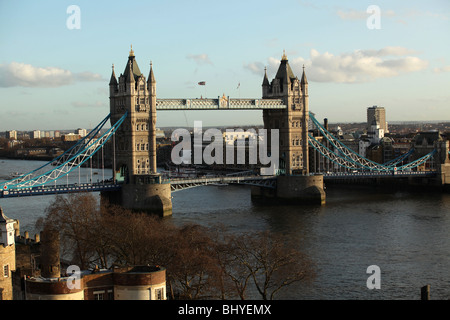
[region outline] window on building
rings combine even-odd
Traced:
[[[163,288],[158,288],[160,289],[155,289],[155,297],[156,295],[155,299],[158,300],[163,300]]]
[[[5,277],[9,277],[9,265],[7,264],[8,265],[4,265],[3,268],[3,276]]]
[[[104,295],[105,291],[94,291],[94,300],[104,300]]]

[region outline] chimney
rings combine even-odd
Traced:
[[[326,118],[324,118],[324,127],[328,132],[328,119]]]
[[[47,278],[60,278],[60,245],[59,232],[55,230],[46,229],[40,233],[41,249],[41,273],[42,277]]]

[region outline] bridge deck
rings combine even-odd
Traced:
[[[387,172],[383,172],[332,172],[323,174],[324,178],[329,180],[334,179],[341,179],[364,178],[396,178],[417,177],[429,177],[434,176],[438,173],[435,171],[409,171]]]
[[[12,189],[2,190],[0,193],[0,198],[21,197],[28,196],[51,195],[72,193],[85,192],[90,192],[109,191],[120,190],[121,185],[117,184],[70,184],[66,185],[46,186],[32,187],[33,188]]]
[[[240,184],[253,185],[268,188],[276,188],[276,176],[239,175],[232,176],[219,176],[199,178],[167,179],[163,179],[161,183],[170,183],[172,192],[200,186],[215,184]],[[84,192],[117,191],[121,189],[121,184],[111,184],[74,184],[50,186],[42,186],[29,188],[13,189],[9,189],[0,191],[0,198],[5,198],[31,196],[50,195]],[[424,171],[420,172],[363,172],[341,173],[323,173],[324,180],[375,178],[395,178],[418,177],[431,177],[436,175],[437,171]]]
[[[282,99],[234,99],[226,98],[228,99],[219,98],[217,99],[157,99],[156,104],[156,109],[159,110],[253,110],[276,109],[287,109]]]
[[[199,178],[183,179],[179,179],[163,180],[163,182],[171,183],[171,188],[172,192],[174,192],[189,188],[206,185],[215,184],[239,184],[254,185],[269,188],[276,188],[276,176],[260,176],[250,175],[248,176],[222,176]]]

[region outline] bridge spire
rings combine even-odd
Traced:
[[[112,64],[112,72],[109,85],[116,85],[118,84],[117,81],[114,68],[114,64]]]
[[[130,48],[129,57],[134,57],[134,55],[135,57],[134,52],[132,48],[132,45],[131,43]]]
[[[156,83],[155,77],[153,72],[152,61],[150,61],[150,70],[148,78],[148,83]]]
[[[301,82],[301,84],[308,84],[308,83],[305,72],[305,67],[303,63],[303,72]]]

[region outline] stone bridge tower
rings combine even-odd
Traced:
[[[158,212],[164,215],[170,214],[172,210],[170,184],[161,184],[160,176],[157,172],[156,147],[156,82],[151,62],[148,78],[143,75],[138,66],[133,49],[131,48],[126,66],[122,74],[116,79],[114,64],[109,85],[111,122],[115,124],[127,111],[127,117],[117,131],[113,140],[114,145],[113,150],[114,181],[123,184],[120,195],[108,196],[110,202],[117,203],[131,209],[145,211]]]
[[[269,83],[266,71],[262,86],[263,95],[263,99],[268,99],[272,98],[283,99],[287,109],[285,110],[263,110],[264,129],[279,129],[279,157],[280,171],[287,175],[294,174],[301,174],[305,175],[309,173],[308,156],[308,135],[309,107],[308,84],[304,68],[301,81],[295,76],[289,64],[286,54],[283,54],[280,65],[274,79]]]
[[[323,187],[323,175],[309,175],[308,137],[309,105],[308,83],[304,68],[301,81],[295,76],[288,62],[287,56],[284,52],[280,64],[274,79],[270,83],[265,71],[262,87],[262,93],[263,99],[282,99],[287,108],[282,110],[263,110],[264,129],[279,129],[279,168],[277,180],[277,187],[275,191],[269,191],[256,187],[252,187],[252,198],[256,200],[262,200],[266,201],[271,198],[284,204],[324,204],[326,196]],[[267,146],[270,148],[271,143],[270,139]],[[268,133],[269,139],[272,134]]]

